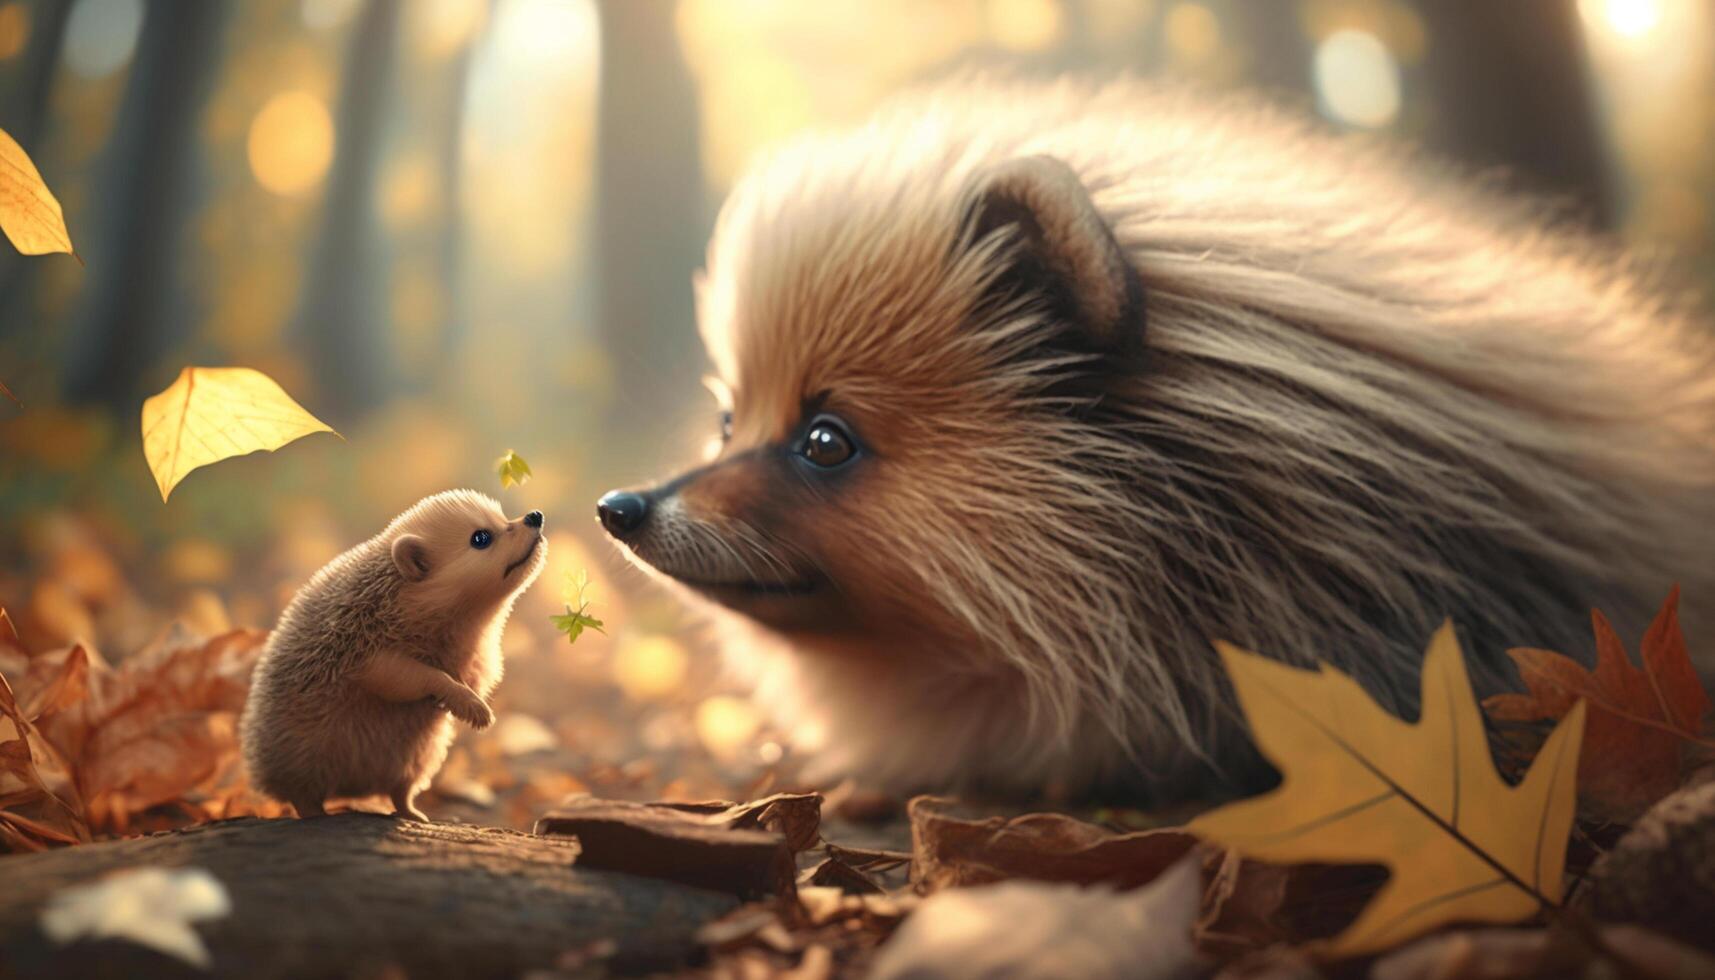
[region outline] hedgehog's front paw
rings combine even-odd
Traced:
[[[474,692],[467,689],[452,697],[445,700],[444,704],[454,717],[475,729],[485,729],[494,723],[495,717],[489,706]]]

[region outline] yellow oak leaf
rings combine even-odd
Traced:
[[[0,129],[0,228],[21,254],[32,255],[60,252],[75,254],[59,202],[47,187],[39,172],[22,147],[8,134]]]
[[[1528,918],[1561,898],[1566,849],[1574,814],[1577,765],[1586,709],[1580,701],[1552,732],[1519,786],[1508,787],[1491,760],[1482,720],[1452,625],[1437,630],[1424,660],[1420,720],[1412,724],[1386,712],[1352,678],[1327,666],[1307,671],[1217,643],[1258,747],[1282,773],[1282,783],[1268,794],[1222,806],[1193,820],[1188,830],[1252,858],[1270,862],[1381,863],[1390,869],[1390,879],[1352,925],[1323,948],[1332,957],[1385,950],[1439,925],[1456,921],[1511,922]]]
[[[235,456],[273,450],[309,434],[335,431],[305,410],[267,375],[249,368],[186,367],[169,388],[145,400],[141,415],[144,453],[165,502],[174,487],[193,469]]]

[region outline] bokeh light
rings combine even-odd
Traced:
[[[650,701],[664,699],[680,691],[688,669],[688,656],[683,646],[672,638],[659,635],[628,636],[618,644],[613,663],[613,678],[616,685],[633,701]]]
[[[22,2],[11,2],[0,6],[0,60],[10,59],[22,52],[28,40],[30,29],[30,21],[29,12]]]
[[[86,79],[98,79],[108,76],[128,63],[133,55],[141,30],[145,13],[143,0],[77,0],[67,21],[64,54],[65,64],[76,74]]]
[[[717,759],[727,762],[737,761],[745,754],[763,722],[757,710],[748,700],[730,695],[717,695],[706,699],[698,705],[694,717],[694,726],[699,739],[707,751]]]
[[[415,0],[407,9],[420,53],[429,58],[443,57],[455,51],[471,40],[481,29],[488,16],[488,0]]]
[[[1332,118],[1357,127],[1376,128],[1392,122],[1399,112],[1402,101],[1398,66],[1380,39],[1365,31],[1344,29],[1332,33],[1317,46],[1314,57],[1313,72],[1319,107]]]
[[[1063,33],[1063,15],[1056,0],[990,0],[988,14],[991,35],[998,46],[1008,50],[1026,52],[1044,49],[1056,43]]]
[[[290,91],[272,97],[257,114],[250,127],[247,147],[250,166],[257,182],[267,190],[287,196],[300,194],[316,186],[326,174],[334,153],[334,131],[327,107],[319,98],[306,92]]]
[[[1165,20],[1165,33],[1168,46],[1174,57],[1181,62],[1195,63],[1211,58],[1219,48],[1221,38],[1219,21],[1211,10],[1202,4],[1185,2],[1176,4],[1168,10]]]

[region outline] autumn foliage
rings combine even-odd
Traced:
[[[0,610],[0,717],[0,833],[0,844],[13,851],[88,841],[93,834],[114,834],[241,815],[281,815],[283,807],[252,792],[245,782],[238,761],[237,722],[265,633],[241,629],[201,642],[170,636],[113,667],[80,644],[34,655],[23,647],[4,612]],[[138,818],[170,803],[177,813],[156,813],[141,825]]]
[[[1498,721],[1526,722],[1562,719],[1581,701],[1589,708],[1585,746],[1578,770],[1581,804],[1587,813],[1600,818],[1627,821],[1679,786],[1683,769],[1696,750],[1710,748],[1701,731],[1712,703],[1691,663],[1678,617],[1678,588],[1671,593],[1641,641],[1641,667],[1633,665],[1620,638],[1601,611],[1592,611],[1597,660],[1594,671],[1561,653],[1527,648],[1509,650],[1529,693],[1496,695],[1483,702],[1488,715]]]

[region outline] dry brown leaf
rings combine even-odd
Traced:
[[[22,711],[7,680],[0,674],[0,841],[7,850],[37,850],[47,846],[86,841],[91,839],[81,804],[51,745],[43,738],[33,719]]]
[[[1206,867],[1210,878],[1194,933],[1199,950],[1224,961],[1278,944],[1301,944],[1332,936],[1348,926],[1387,879],[1386,870],[1374,865],[1279,865],[1245,859],[1232,850],[1212,855]]]
[[[75,255],[59,202],[48,188],[27,152],[8,134],[0,129],[0,228],[21,254],[34,255],[62,252]]]
[[[1603,949],[1599,952],[1591,944],[1591,937],[1560,929],[1493,929],[1457,931],[1431,936],[1396,950],[1376,961],[1369,975],[1374,980],[1509,980],[1541,977],[1574,978],[1642,977],[1651,980],[1687,980],[1715,976],[1715,960],[1699,951],[1643,929],[1626,926],[1610,926],[1595,932]]]
[[[31,758],[30,778],[40,785],[34,804],[57,801],[56,810],[72,815],[81,827],[118,833],[132,828],[138,815],[161,804],[180,803],[200,814],[211,807],[224,815],[277,813],[279,808],[248,790],[238,760],[237,720],[265,634],[259,631],[233,631],[202,643],[176,634],[125,660],[117,670],[79,646],[28,657],[20,682],[20,708],[0,713],[29,719]],[[0,623],[0,651],[12,642],[5,623]],[[22,799],[6,809],[29,816]],[[0,800],[9,799],[5,780],[0,780]]]
[[[917,797],[908,804],[913,840],[912,882],[925,891],[1019,878],[1087,884],[1110,883],[1125,889],[1145,885],[1195,847],[1197,838],[1183,831],[1166,829],[1121,834],[1057,813],[1035,813],[1009,819],[993,817],[977,821],[950,816],[951,801],[933,797]]]
[[[1640,668],[1633,666],[1617,633],[1599,610],[1592,613],[1598,661],[1594,672],[1564,655],[1540,649],[1508,650],[1529,690],[1529,694],[1503,694],[1484,699],[1483,708],[1497,721],[1559,720],[1582,698],[1589,704],[1587,726],[1578,772],[1580,806],[1589,816],[1626,823],[1679,786],[1689,743],[1700,741],[1703,720],[1712,703],[1692,665],[1678,618],[1678,588],[1674,588],[1643,638]]]

